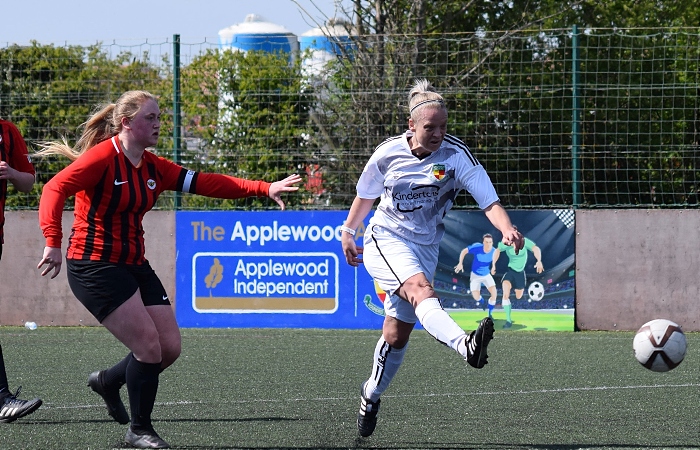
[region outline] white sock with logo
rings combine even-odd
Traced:
[[[415,309],[416,316],[427,332],[440,342],[448,346],[466,358],[467,352],[465,341],[466,333],[443,309],[439,299],[435,298],[427,298],[420,303]]]
[[[376,402],[379,397],[388,387],[391,381],[397,372],[404,358],[408,344],[400,349],[390,346],[386,341],[382,335],[375,348],[372,374],[365,384],[363,395],[371,401]]]

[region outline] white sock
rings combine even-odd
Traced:
[[[365,384],[364,389],[364,396],[373,402],[377,401],[382,393],[386,390],[402,363],[408,344],[401,349],[397,349],[389,345],[382,336],[379,340],[375,348],[372,374]]]
[[[429,298],[422,301],[415,309],[416,316],[427,332],[440,342],[448,346],[466,358],[467,354],[465,342],[464,343],[466,334],[443,308],[438,298]]]

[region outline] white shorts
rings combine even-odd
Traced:
[[[472,293],[476,292],[480,292],[481,287],[482,283],[487,289],[491,287],[495,286],[495,282],[491,274],[483,275],[478,275],[471,271],[470,280],[470,289]]]
[[[364,246],[363,259],[366,270],[379,286],[386,294],[384,305],[386,315],[407,323],[416,323],[417,319],[412,305],[406,300],[395,294],[402,284],[410,277],[422,272],[428,280],[432,282],[438,261],[439,244],[423,245],[408,241],[387,231],[380,227],[373,225],[367,229],[364,239]]]

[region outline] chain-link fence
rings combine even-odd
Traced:
[[[17,123],[31,147],[42,141],[67,138],[74,143],[80,126],[97,103],[113,101],[126,89],[146,89],[160,96],[164,115],[161,140],[156,152],[197,170],[218,171],[245,178],[279,179],[294,171],[306,176],[303,190],[288,198],[291,209],[346,209],[354,198],[356,181],[368,156],[385,138],[404,132],[407,122],[407,93],[415,78],[427,77],[448,100],[449,116],[448,132],[465,141],[489,172],[504,205],[511,208],[696,207],[700,200],[700,29],[573,30],[545,30],[436,36],[360,36],[333,47],[333,59],[312,49],[300,53],[223,51],[217,43],[146,43],[135,46],[116,45],[0,47],[0,116]],[[42,185],[67,161],[37,160],[38,184],[32,194],[9,193],[8,208],[35,208]],[[186,195],[177,206],[184,209],[272,207],[266,200],[220,201]],[[179,99],[181,140],[173,138],[173,98]],[[463,194],[456,207],[472,208],[475,202]],[[175,196],[161,199],[160,208],[174,208]]]

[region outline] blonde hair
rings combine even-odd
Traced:
[[[447,109],[443,98],[427,79],[416,79],[413,87],[409,93],[409,106],[410,116],[413,120],[417,120],[419,112],[426,107],[437,107]]]
[[[40,144],[41,150],[35,153],[37,156],[62,155],[73,161],[80,157],[83,153],[97,144],[120,133],[122,129],[122,117],[132,119],[139,111],[142,105],[148,100],[157,101],[156,97],[147,91],[137,90],[124,92],[115,103],[98,106],[94,113],[81,126],[83,132],[74,147],[70,146],[64,137],[61,142],[48,142]]]

